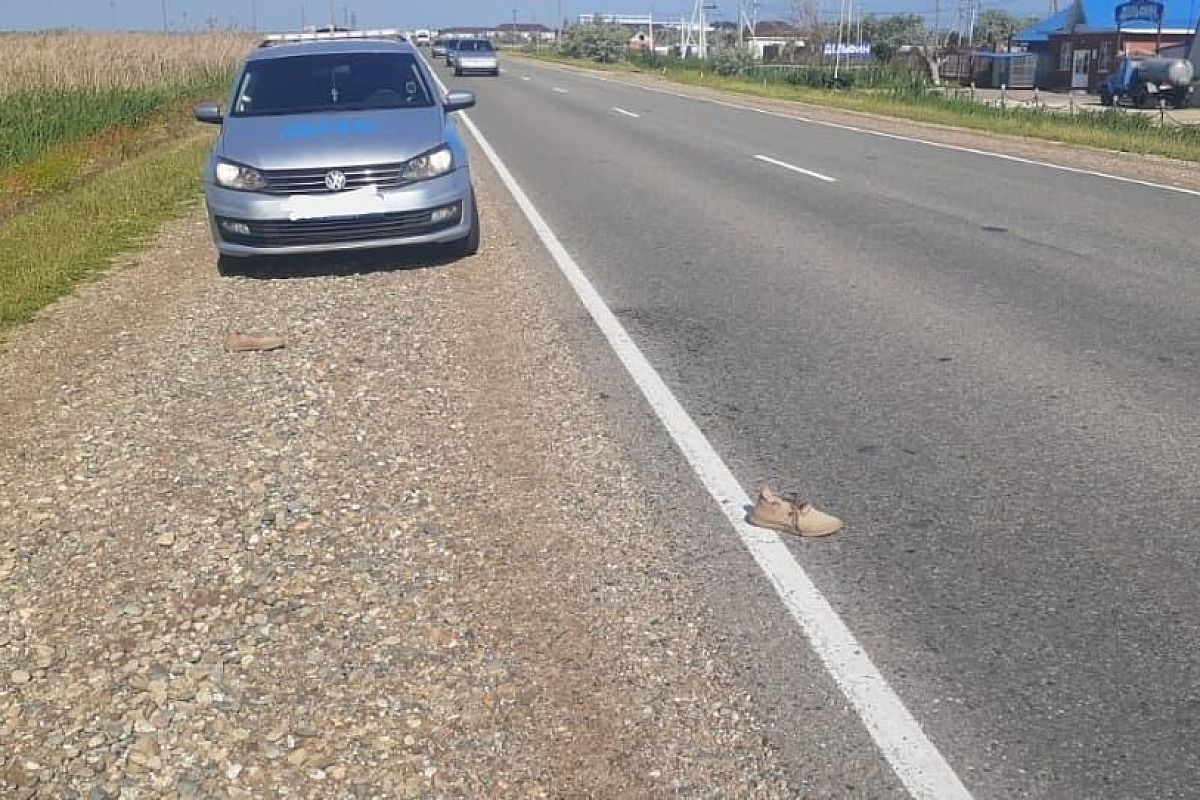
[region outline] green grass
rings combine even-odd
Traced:
[[[207,75],[189,83],[157,88],[48,88],[18,91],[0,94],[0,172],[30,163],[62,143],[82,140],[118,126],[135,127],[173,106],[192,99],[223,94],[228,84],[228,75]]]
[[[77,283],[107,269],[116,255],[138,248],[167,221],[182,215],[200,194],[200,172],[213,138],[205,133],[142,156],[113,171],[103,173],[82,186],[48,199],[27,212],[0,223],[0,251],[6,255],[0,262],[0,331],[29,319],[36,311],[71,291]]]
[[[1006,109],[915,91],[910,87],[898,86],[892,89],[833,90],[778,81],[749,79],[741,76],[720,76],[676,61],[645,68],[627,63],[604,65],[542,53],[533,57],[582,67],[652,73],[681,84],[699,86],[778,100],[797,102],[1001,134],[1026,137],[1110,150],[1161,156],[1190,161],[1200,161],[1200,127],[1159,127],[1151,117],[1117,110],[1081,113],[1070,116],[1055,112],[1014,107]]]

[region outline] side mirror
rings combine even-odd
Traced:
[[[206,103],[195,106],[194,111],[195,119],[200,122],[210,124],[221,124],[223,120],[223,115],[220,106],[215,103]]]
[[[447,112],[454,112],[471,108],[475,106],[476,100],[474,92],[466,90],[451,90],[447,92],[444,102],[444,107]]]

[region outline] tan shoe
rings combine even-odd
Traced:
[[[273,335],[260,333],[246,333],[234,331],[226,337],[224,344],[226,350],[233,352],[256,351],[268,351],[283,348],[286,341],[281,337]]]
[[[749,524],[806,537],[819,537],[831,535],[839,530],[842,526],[841,520],[817,509],[809,503],[795,499],[786,499],[776,494],[768,487],[763,487],[759,493],[755,505],[748,518]]]

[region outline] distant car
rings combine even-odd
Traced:
[[[252,52],[243,65],[225,115],[215,103],[196,107],[197,120],[223,126],[204,173],[205,199],[222,272],[236,271],[236,257],[270,254],[292,254],[419,244],[447,243],[460,256],[476,252],[481,238],[467,151],[450,113],[475,105],[473,92],[451,91],[443,95],[413,45],[399,38],[357,38],[354,33],[333,35],[304,34]]]
[[[498,56],[491,42],[486,39],[463,39],[458,41],[453,51],[452,66],[457,77],[468,73],[479,73],[499,76],[500,68]]]
[[[445,56],[446,50],[447,40],[440,38],[433,40],[431,51],[431,55],[436,58]]]
[[[418,46],[429,46],[431,39],[431,34],[429,30],[423,29],[419,29],[414,32],[413,39]]]

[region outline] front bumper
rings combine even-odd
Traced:
[[[462,73],[483,73],[490,74],[499,72],[499,62],[496,60],[467,60],[459,58],[455,64],[455,68]]]
[[[310,219],[291,219],[290,198],[230,190],[210,184],[205,186],[205,197],[214,244],[221,254],[230,256],[287,255],[453,242],[465,238],[471,231],[473,204],[469,168],[462,167],[448,175],[399,189],[382,192],[383,208],[363,209],[364,213],[355,213],[352,208],[333,216]],[[448,219],[433,220],[431,215],[436,209],[456,209]]]

